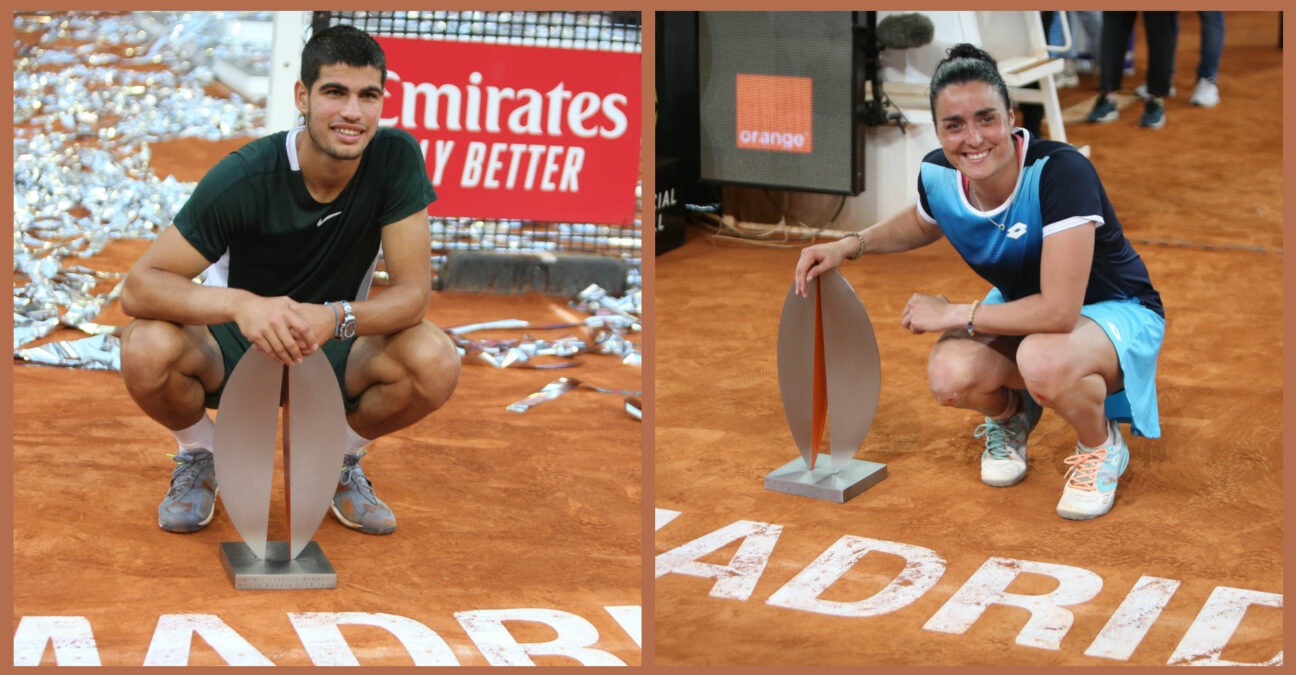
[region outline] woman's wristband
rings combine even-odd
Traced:
[[[862,256],[864,252],[864,248],[863,231],[855,231],[842,238],[845,239],[851,237],[855,237],[859,243],[854,254],[849,254],[844,257],[848,260],[855,260]]]
[[[973,337],[977,334],[976,333],[973,327],[974,316],[977,309],[981,302],[981,300],[974,300],[972,304],[967,318],[966,329],[968,336]]]

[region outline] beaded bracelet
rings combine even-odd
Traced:
[[[974,300],[971,306],[968,317],[966,326],[967,334],[973,338],[976,334],[973,328],[973,321],[976,310],[981,303],[981,300]]]
[[[858,241],[858,248],[854,254],[845,256],[847,260],[855,260],[862,256],[864,252],[864,242],[862,234],[862,231],[855,231],[842,238],[854,236]]]

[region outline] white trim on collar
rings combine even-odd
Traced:
[[[292,129],[287,133],[286,140],[286,150],[291,170],[298,172],[301,170],[297,149],[296,140],[297,136],[304,130],[304,126],[299,126]]]

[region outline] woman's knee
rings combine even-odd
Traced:
[[[1018,369],[1028,389],[1036,398],[1050,400],[1073,385],[1077,376],[1073,361],[1070,354],[1065,336],[1049,334],[1030,335],[1023,339],[1016,356]]]
[[[982,379],[974,357],[962,350],[956,349],[942,349],[938,346],[932,353],[928,363],[928,385],[933,396],[941,405],[958,407],[968,394],[980,387]]]

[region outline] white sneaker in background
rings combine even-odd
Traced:
[[[1212,107],[1217,105],[1220,101],[1219,91],[1216,83],[1209,79],[1204,78],[1198,80],[1195,87],[1194,92],[1189,102],[1193,105],[1205,107]]]

